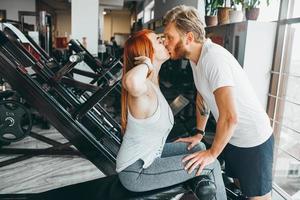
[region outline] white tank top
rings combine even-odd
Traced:
[[[152,116],[145,119],[137,119],[133,117],[130,113],[128,108],[128,116],[126,129],[121,146],[117,156],[116,166],[116,170],[118,173],[120,172],[135,162],[140,159],[144,161],[143,169],[149,167],[156,158],[161,156],[162,150],[168,135],[172,128],[174,123],[174,119],[173,114],[165,98],[158,87],[151,82],[152,87],[153,87],[157,97],[158,103],[157,109]]]

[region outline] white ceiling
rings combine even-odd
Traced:
[[[125,5],[125,7],[128,6],[128,5],[136,2],[136,3],[140,3],[144,1],[145,0],[99,0],[99,4],[105,8],[112,9],[122,9]],[[69,10],[71,7],[71,1],[73,0],[37,0],[39,1],[43,2],[42,3],[47,5],[55,10]]]

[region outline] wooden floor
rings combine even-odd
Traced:
[[[88,160],[85,159],[78,156],[36,156],[29,159],[6,166],[0,168],[0,194],[38,193],[73,184],[104,177],[104,174]],[[24,139],[18,142],[9,145],[4,148],[34,148],[38,149],[50,147],[52,146],[28,136]],[[35,127],[32,132],[38,133],[44,136],[63,143],[68,142],[58,131],[53,128],[47,130],[43,130]],[[1,154],[1,148],[0,151],[0,162],[10,159],[18,156],[9,156]],[[194,199],[196,198],[186,195],[182,197],[183,194],[179,194],[178,196],[172,199]],[[272,199],[277,200],[281,199],[277,193],[273,191],[273,195]]]
[[[38,156],[16,163],[8,165],[9,166],[0,167],[0,194],[23,193],[37,193],[60,187],[68,185],[87,181],[102,177],[105,175],[89,161],[78,156]],[[4,148],[46,148],[52,146],[31,137],[26,137],[26,138],[18,142],[10,144]],[[38,128],[34,128],[33,131],[42,135],[60,142],[68,142],[65,138],[53,128],[49,130],[43,130]],[[13,158],[14,157],[1,154],[1,148],[0,150],[0,162],[6,160]]]

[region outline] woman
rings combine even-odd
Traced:
[[[165,143],[168,135],[173,126],[174,120],[172,112],[166,100],[159,89],[158,74],[162,63],[169,59],[169,54],[162,43],[160,39],[156,34],[149,30],[142,30],[132,35],[126,42],[124,48],[124,63],[122,85],[122,119],[123,141],[117,157],[117,170],[121,183],[129,190],[139,192],[147,191],[174,185],[186,181],[195,177],[195,172],[189,173],[185,171],[182,159],[186,156],[194,152],[205,149],[205,146],[201,143],[190,150],[187,150],[187,144],[183,143]],[[217,188],[217,199],[226,199],[225,190],[221,174],[219,163],[215,162],[203,170],[202,174],[206,174],[213,173]]]

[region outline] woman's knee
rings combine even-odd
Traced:
[[[140,192],[140,189],[138,185],[140,185],[137,182],[137,177],[133,175],[130,175],[124,172],[120,172],[118,175],[118,177],[122,185],[128,190],[134,192]]]
[[[195,152],[200,151],[206,150],[206,147],[204,143],[200,142],[192,148],[191,151]]]

